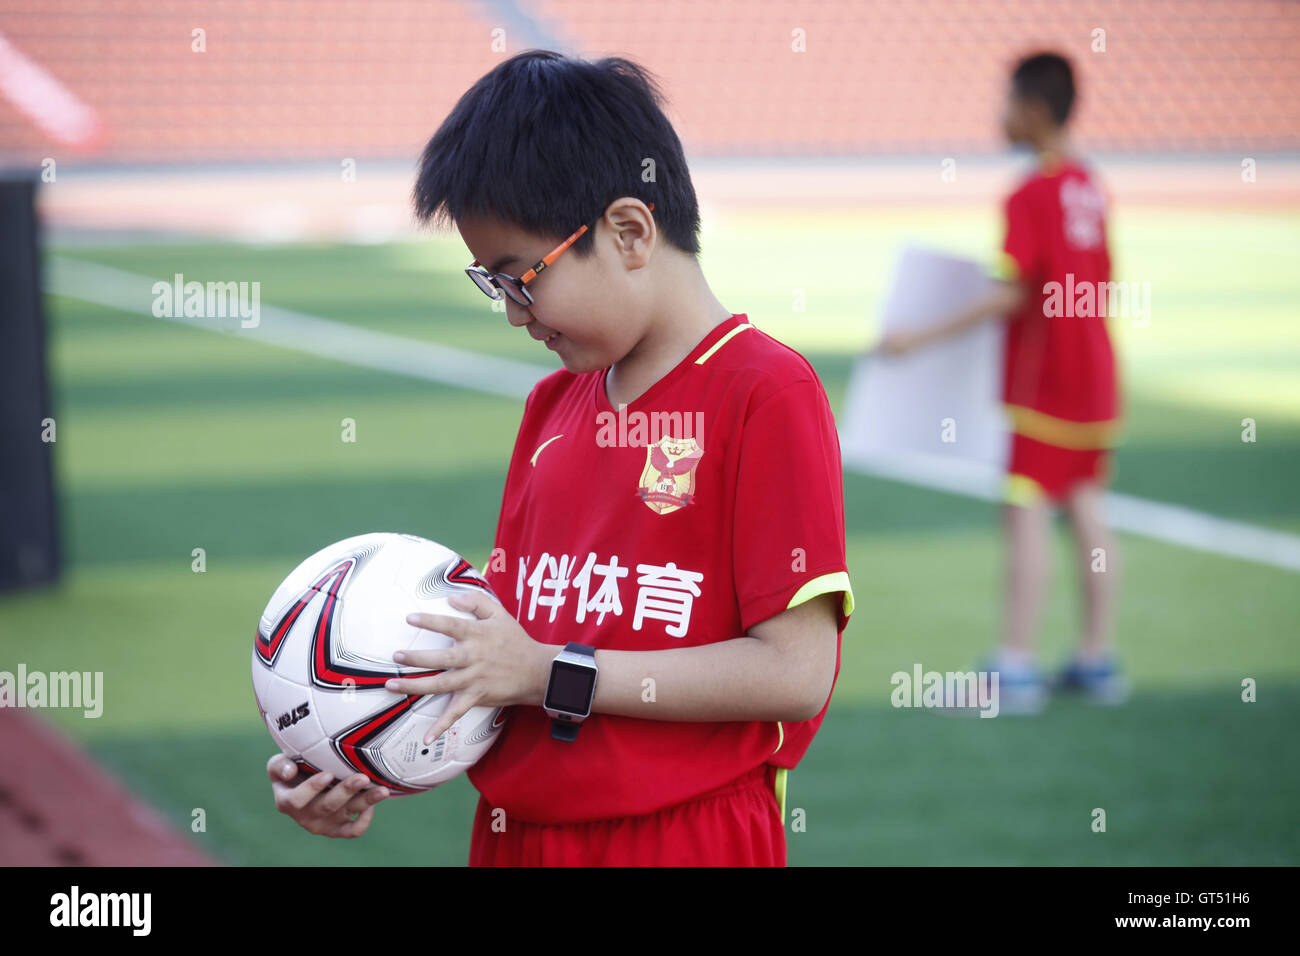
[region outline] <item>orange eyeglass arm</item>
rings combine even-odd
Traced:
[[[559,246],[520,277],[520,282],[526,285],[565,251],[587,231],[588,226],[584,224]],[[654,208],[654,202],[647,205],[651,212]]]

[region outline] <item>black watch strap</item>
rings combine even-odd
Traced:
[[[551,737],[556,740],[566,742],[572,742],[576,740],[581,724],[568,722],[558,719],[552,719]]]

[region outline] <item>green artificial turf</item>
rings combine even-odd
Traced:
[[[204,808],[208,827],[193,840],[228,863],[464,863],[475,796],[467,781],[379,806],[372,831],[359,841],[312,838],[274,811],[263,767],[273,748],[253,702],[248,663],[256,620],[276,584],[304,556],[332,541],[369,530],[405,530],[447,543],[481,566],[490,549],[521,402],[411,379],[51,295],[51,368],[58,433],[55,449],[67,574],[57,588],[0,597],[0,669],[104,671],[105,713],[99,720],[56,709],[46,714],[187,832],[194,808]],[[1299,593],[1296,574],[1123,534],[1119,647],[1136,692],[1128,706],[1107,711],[1061,700],[1036,719],[963,720],[889,706],[895,670],[969,670],[998,637],[1001,554],[996,509],[985,503],[849,473],[844,480],[849,565],[857,602],[834,700],[818,740],[790,779],[789,808],[801,810],[806,829],[788,834],[791,864],[1239,864],[1300,862],[1293,810],[1300,797],[1293,738],[1300,712]],[[1195,210],[1125,210],[1116,223],[1116,260],[1128,276],[1154,283],[1152,324],[1115,330],[1125,358],[1126,440],[1117,457],[1115,490],[1278,529],[1300,532],[1300,334],[1292,315],[1300,297],[1295,220],[1282,212],[1222,213],[1210,238]],[[855,354],[869,339],[900,234],[973,255],[997,242],[993,214],[916,209],[867,217],[817,216],[722,219],[706,233],[704,268],[723,302],[808,355],[838,410]],[[80,247],[59,253],[156,278],[262,281],[262,302],[401,335],[556,367],[556,358],[492,311],[461,273],[467,255],[457,239],[380,246],[306,245],[269,248],[207,243]],[[1078,600],[1067,540],[1058,537],[1043,660],[1055,667],[1075,634]],[[1243,417],[1258,420],[1258,442],[1240,442]],[[1258,681],[1258,703],[1241,702],[1242,679]],[[358,441],[340,440],[341,419],[356,420]],[[807,290],[807,312],[792,312],[791,290]],[[1091,831],[1093,809],[1106,810],[1107,832]],[[828,249],[855,268],[826,270]],[[192,570],[194,548],[203,548],[206,570]]]

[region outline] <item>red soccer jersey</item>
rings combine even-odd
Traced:
[[[835,423],[821,382],[803,356],[758,330],[740,313],[720,323],[672,370],[621,411],[610,407],[604,371],[576,375],[562,368],[537,383],[527,399],[507,477],[494,552],[485,575],[502,602],[536,641],[559,645],[572,641],[605,649],[652,650],[696,646],[741,637],[755,624],[822,593],[838,593],[840,638],[854,604],[846,564],[841,458]],[[767,763],[791,769],[802,757],[826,712],[798,724],[769,721],[693,722],[665,721],[592,713],[573,743],[555,741],[542,707],[513,707],[498,741],[468,775],[488,803],[513,817],[538,823],[566,823],[646,814],[692,799]]]
[[[1110,263],[1106,238],[1105,197],[1086,169],[1075,163],[1048,160],[1048,164],[1029,177],[1007,201],[1003,277],[1020,279],[1030,291],[1021,311],[1010,317],[1006,329],[1003,396],[1017,433],[1066,448],[1095,448],[1110,445],[1118,415],[1115,363],[1106,324],[1106,309],[1111,300]]]

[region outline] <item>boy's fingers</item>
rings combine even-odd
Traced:
[[[436,615],[423,612],[414,612],[407,615],[406,621],[411,625],[443,634],[455,640],[463,639],[470,633],[469,626],[475,624],[476,620],[459,618],[442,615]]]
[[[279,782],[290,780],[297,773],[297,769],[293,762],[283,753],[277,753],[268,760],[267,767],[268,775],[271,780]]]
[[[374,815],[374,806],[370,805],[360,812],[356,819],[345,822],[338,826],[331,835],[336,837],[349,839],[359,837],[365,833]]]
[[[483,620],[492,617],[498,605],[484,594],[477,593],[455,594],[449,601],[453,607],[473,613],[476,619]]]
[[[332,775],[327,772],[321,772],[294,787],[289,793],[286,800],[287,804],[295,810],[300,811],[324,791],[334,779]]]
[[[425,735],[422,741],[422,746],[428,747],[442,735],[454,722],[454,720],[448,721],[449,712],[445,711]]]
[[[387,798],[389,792],[384,788],[373,788],[361,792],[352,797],[344,808],[344,812],[350,815],[363,812],[367,808]]]
[[[385,688],[391,692],[411,695],[415,694],[424,695],[438,694],[459,691],[470,683],[465,667],[444,671],[436,676],[421,678],[393,678],[385,683]]]
[[[452,697],[443,713],[423,739],[424,746],[428,746],[449,729],[474,706],[474,702],[468,699],[466,694],[458,694]]]
[[[412,695],[429,695],[443,692],[446,688],[439,682],[440,678],[408,678],[402,679],[396,678],[388,680],[385,684],[385,689],[393,693]]]
[[[440,671],[464,666],[466,654],[457,646],[451,648],[431,650],[403,650],[394,653],[393,659],[397,662],[409,667],[417,667]]]
[[[355,797],[369,781],[363,774],[354,774],[326,793],[313,803],[313,811],[320,816],[328,816],[341,809]]]

